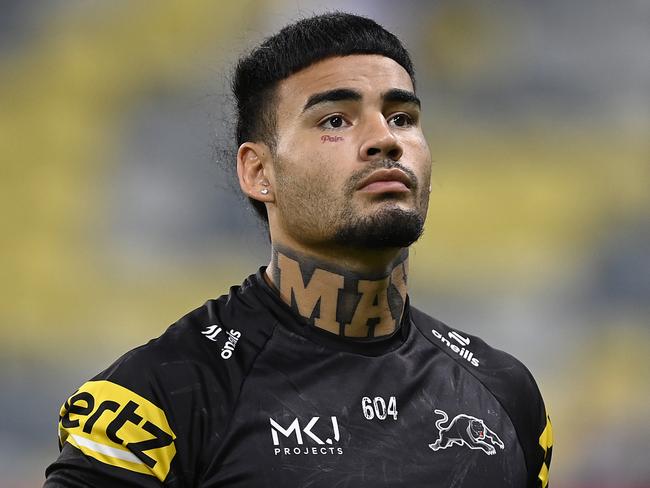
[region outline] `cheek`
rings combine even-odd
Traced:
[[[307,192],[327,193],[321,195],[321,199],[332,199],[339,195],[349,179],[351,174],[360,167],[355,168],[357,156],[353,138],[348,135],[324,134],[320,131],[303,134],[299,137],[284,137],[277,149],[278,168],[276,173],[279,186],[284,188],[287,192],[300,196]]]
[[[283,142],[282,147],[278,147],[278,155],[281,161],[291,161],[293,165],[301,167],[306,171],[328,162],[332,159],[333,155],[340,151],[345,140],[338,136],[325,135],[319,132],[303,134],[301,137],[286,138]]]
[[[310,134],[308,137],[312,138],[310,147],[317,161],[322,161],[329,165],[335,164],[339,165],[344,164],[351,156],[353,140],[351,136],[347,135],[342,135],[317,133],[318,134]]]
[[[423,136],[419,138],[415,136],[404,145],[408,148],[405,155],[405,161],[411,164],[418,177],[422,180],[420,183],[428,185],[428,179],[431,174],[431,154],[427,143]]]
[[[335,171],[333,171],[329,153],[330,151],[317,147],[307,149],[302,147],[281,158],[276,172],[278,186],[283,196],[282,200],[291,201],[291,205],[300,207],[316,200],[327,198],[333,193]]]
[[[315,136],[317,143],[309,148],[308,152],[303,151],[301,154],[301,159],[300,163],[304,166],[305,173],[315,181],[327,182],[329,184],[334,184],[343,180],[350,169],[347,163],[350,159],[350,149],[346,144],[347,141],[343,138],[340,140],[329,139],[324,142],[320,142],[319,136]],[[331,138],[342,136],[327,136]]]

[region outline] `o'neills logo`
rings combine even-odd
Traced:
[[[331,425],[325,427],[320,424],[317,428],[316,424],[319,423],[320,417],[312,417],[310,421],[303,427],[297,417],[285,428],[273,419],[269,417],[271,428],[271,435],[274,447],[274,455],[343,455],[343,448],[334,445],[340,440],[340,435],[338,422],[336,416],[330,416]],[[280,435],[285,438],[281,440]]]
[[[433,329],[431,331],[433,335],[454,352],[466,360],[475,367],[479,367],[479,359],[475,357],[473,353],[464,347],[470,344],[470,339],[463,336],[455,331],[449,332],[448,336],[458,342],[461,346],[452,343],[439,332]]]
[[[226,338],[224,344],[221,349],[220,356],[226,360],[231,358],[236,347],[237,343],[241,336],[241,332],[231,329],[226,332]],[[222,333],[222,328],[215,324],[207,327],[201,333],[213,342],[217,342],[217,337]]]

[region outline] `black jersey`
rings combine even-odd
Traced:
[[[452,329],[407,304],[400,328],[391,336],[378,339],[349,340],[311,326],[294,313],[264,281],[261,270],[225,295],[191,312],[169,328],[161,337],[131,351],[75,392],[64,404],[60,413],[60,457],[47,469],[45,487],[254,487],[355,488],[404,487],[527,488],[547,486],[552,442],[551,427],[538,389],[529,371],[512,356],[490,347],[477,337]]]

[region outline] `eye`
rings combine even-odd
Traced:
[[[326,118],[319,123],[319,127],[326,129],[337,129],[349,125],[345,119],[340,115],[331,115]]]
[[[408,127],[413,125],[413,119],[408,115],[404,113],[399,113],[389,118],[388,122],[393,125],[397,127]]]

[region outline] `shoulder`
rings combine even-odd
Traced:
[[[200,453],[212,450],[226,429],[241,387],[260,352],[272,335],[275,325],[255,302],[242,294],[238,287],[233,287],[230,294],[208,302],[187,314],[171,326],[159,337],[126,353],[103,371],[77,389],[67,400],[61,409],[59,427],[60,444],[69,443],[89,457],[107,465],[157,477],[161,482],[169,475],[170,469],[189,479],[200,469]]]
[[[459,364],[491,393],[507,413],[516,431],[532,476],[536,479],[545,459],[550,460],[550,448],[552,444],[552,437],[550,433],[550,425],[542,397],[534,377],[523,363],[508,353],[490,346],[479,337],[451,327],[411,306],[411,314],[414,324],[433,346],[442,351],[452,360]]]
[[[126,353],[91,381],[108,381],[135,392],[169,411],[174,411],[185,403],[192,403],[191,397],[216,397],[222,404],[234,401],[245,378],[260,352],[274,333],[275,323],[262,304],[240,287],[231,287],[230,293],[211,300],[182,317],[168,328],[161,336]]]
[[[161,336],[127,352],[92,380],[110,380],[132,390],[153,393],[158,398],[167,396],[177,388],[186,387],[191,379],[207,382],[211,378],[220,383],[221,388],[237,387],[234,383],[243,378],[259,352],[272,335],[275,324],[264,312],[263,307],[251,302],[247,297],[242,298],[238,287],[233,287],[230,294],[211,300],[182,317],[168,328]]]
[[[441,350],[453,360],[461,365],[496,395],[504,400],[511,397],[517,398],[522,394],[539,394],[534,378],[524,364],[510,354],[491,346],[479,337],[451,327],[419,310],[412,306],[411,313],[415,325],[433,346]]]

